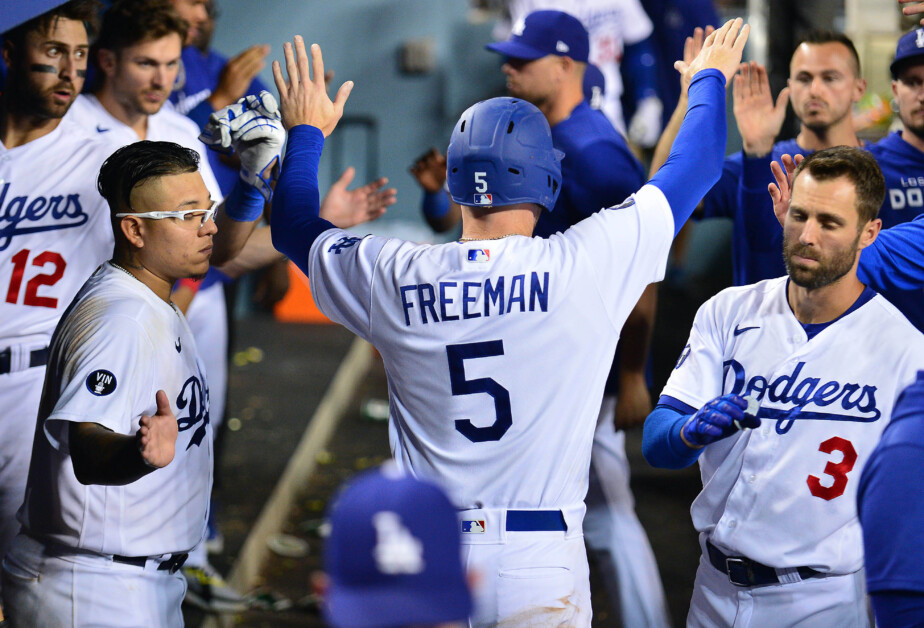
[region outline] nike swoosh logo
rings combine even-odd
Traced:
[[[734,336],[737,336],[747,331],[748,331],[761,328],[759,327],[761,326],[754,326],[742,328],[738,328],[737,324],[734,330]]]
[[[103,128],[99,125],[97,125],[96,128],[97,132],[100,133],[104,133],[109,131],[112,129],[107,128]]]
[[[182,339],[178,338],[175,344],[176,351],[179,353],[180,351],[181,353],[181,340]]]

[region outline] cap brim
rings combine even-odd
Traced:
[[[328,590],[324,606],[324,614],[328,622],[336,628],[369,628],[398,627],[410,625],[427,625],[454,622],[464,622],[470,615],[472,608],[472,600],[464,582],[451,585],[439,584],[429,591],[420,591],[417,587],[395,586],[353,589],[341,587],[332,587]]]
[[[924,64],[924,52],[921,53],[908,55],[896,60],[894,60],[890,66],[890,71],[893,79],[897,79],[899,74],[906,68],[915,65]]]
[[[546,56],[547,53],[517,41],[511,40],[507,41],[501,42],[486,45],[486,49],[503,55],[510,58],[532,60]]]

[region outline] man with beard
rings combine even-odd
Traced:
[[[84,85],[89,47],[88,30],[99,5],[93,0],[72,0],[3,34],[2,55],[9,71],[0,106],[0,296],[0,461],[0,559],[20,527],[14,516],[23,500],[32,446],[34,428],[48,357],[48,343],[61,315],[88,276],[112,252],[113,240],[107,206],[94,185],[100,165],[114,149],[65,115]]]
[[[734,285],[744,285],[783,275],[785,271],[780,255],[782,234],[772,214],[766,192],[772,180],[770,163],[785,154],[805,154],[835,146],[861,146],[853,128],[852,107],[864,94],[867,82],[861,77],[859,56],[851,40],[843,34],[830,31],[814,31],[806,36],[796,48],[791,59],[789,85],[773,101],[766,69],[755,62],[743,65],[733,84],[734,113],[744,150],[727,158],[722,178],[703,199],[701,218],[729,218],[733,220],[732,259]],[[686,107],[685,99],[682,95],[675,114],[662,136],[655,154],[655,161],[663,161],[672,143]],[[791,104],[803,127],[795,138],[776,142],[785,118],[787,102]]]
[[[862,571],[863,552],[855,499],[859,476],[890,417],[894,399],[924,365],[924,337],[893,306],[856,277],[860,253],[874,242],[881,228],[877,214],[885,193],[885,181],[872,155],[858,148],[836,147],[811,154],[795,171],[783,231],[783,250],[788,276],[725,290],[705,303],[697,313],[689,339],[656,407],[646,421],[643,448],[647,460],[656,467],[681,468],[699,460],[704,488],[690,509],[703,548],[687,625],[796,625],[811,618],[814,626],[868,626]]]

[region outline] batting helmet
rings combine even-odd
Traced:
[[[553,147],[550,129],[545,117],[534,105],[519,99],[499,97],[477,103],[463,113],[453,132],[447,154],[448,183],[450,195],[457,204],[471,206],[502,206],[520,203],[535,203],[551,211],[560,192],[561,178],[560,160],[565,155]]]

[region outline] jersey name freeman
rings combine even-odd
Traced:
[[[31,198],[27,196],[15,196],[6,203],[11,182],[6,182],[0,190],[0,251],[6,250],[15,235],[56,230],[81,226],[88,221],[89,217],[80,203],[79,194],[68,194],[65,201],[65,195],[56,195],[49,198],[38,196]],[[49,215],[58,222],[37,226],[19,226],[24,222],[37,222]]]
[[[412,319],[423,324],[435,323],[500,315],[518,312],[548,311],[549,273],[532,272],[528,278],[525,274],[487,278],[483,282],[467,281],[446,281],[435,284],[427,283],[403,285],[399,288],[406,327],[412,325]]]
[[[777,421],[776,432],[783,435],[792,428],[794,421],[802,419],[873,422],[881,418],[881,412],[877,407],[875,395],[878,387],[853,383],[842,383],[832,380],[822,384],[819,377],[800,377],[807,363],[799,361],[791,373],[782,375],[771,381],[765,377],[757,375],[748,380],[744,366],[735,359],[728,359],[723,365],[727,375],[730,368],[735,378],[731,393],[755,398],[759,401],[764,401],[764,396],[771,403],[794,404],[793,408],[776,408],[762,407],[758,413],[759,417]],[[845,411],[857,410],[858,414],[806,411],[808,406],[837,408],[836,403]]]

